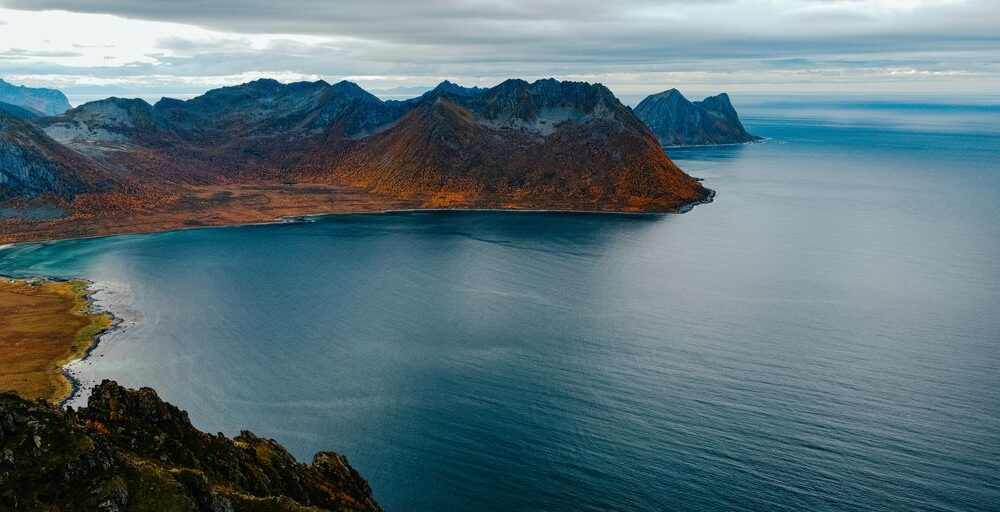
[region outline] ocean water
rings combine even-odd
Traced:
[[[1000,510],[1000,119],[961,107],[864,104],[757,108],[745,117],[749,128],[769,141],[745,146],[670,151],[677,163],[717,191],[716,201],[683,215],[649,216],[480,212],[400,213],[327,217],[304,223],[198,230],[8,247],[0,251],[0,274],[86,276],[103,289],[99,296],[127,321],[74,371],[86,382],[109,377],[131,386],[147,385],[188,411],[198,428],[235,435],[242,427],[277,439],[306,462],[318,449],[343,452],[370,481],[377,499],[390,511],[620,510],[901,511],[905,510]]]

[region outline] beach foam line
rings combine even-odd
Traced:
[[[106,353],[124,336],[141,322],[143,316],[134,306],[134,296],[128,283],[113,281],[90,281],[88,288],[92,310],[110,314],[113,320],[113,325],[96,337],[95,341],[82,357],[63,365],[62,371],[73,384],[73,392],[62,404],[62,406],[83,407],[93,387],[102,379],[93,373],[89,367],[93,361],[94,357]]]

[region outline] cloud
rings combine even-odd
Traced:
[[[292,77],[355,77],[380,89],[418,88],[442,78],[483,85],[502,77],[587,77],[630,91],[661,89],[674,84],[656,80],[688,80],[732,89],[777,86],[812,90],[871,80],[874,85],[920,80],[929,88],[959,82],[954,71],[962,70],[962,87],[985,90],[1000,77],[995,51],[1000,42],[995,26],[1000,10],[992,0],[666,0],[579,0],[575,2],[548,0],[510,0],[487,2],[460,0],[395,1],[387,0],[284,0],[157,1],[149,0],[0,0],[9,13],[45,12],[45,17],[77,16],[71,38],[94,22],[104,27],[88,41],[65,41],[87,55],[73,60],[69,54],[6,57],[32,62],[0,70],[9,75],[18,68],[31,76],[80,76],[166,83],[172,78],[179,87],[201,80],[204,85],[251,74]],[[911,68],[925,73],[890,73]],[[39,51],[57,51],[41,43]],[[112,50],[95,48],[111,42]],[[5,54],[0,33],[0,56]]]
[[[21,59],[33,57],[71,57],[80,56],[81,54],[75,52],[67,51],[30,50],[21,48],[11,48],[4,51],[0,51],[0,59]]]

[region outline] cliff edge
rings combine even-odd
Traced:
[[[311,465],[299,463],[280,444],[245,431],[233,439],[201,432],[192,426],[185,411],[161,400],[151,388],[128,389],[106,380],[95,388],[86,408],[63,411],[43,400],[27,401],[12,393],[0,393],[0,510],[51,511],[201,511],[210,512],[271,511],[381,511],[365,479],[341,456],[327,451],[316,454]]]

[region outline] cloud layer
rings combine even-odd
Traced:
[[[116,86],[145,93],[152,89],[182,93],[262,75],[291,79],[352,77],[366,86],[387,90],[429,85],[445,77],[469,84],[492,84],[507,76],[534,77],[551,76],[604,82],[626,97],[678,86],[697,91],[762,91],[910,93],[956,92],[989,93],[1000,78],[1000,33],[1000,4],[992,0],[624,0],[620,1],[434,0],[421,2],[378,0],[195,1],[111,0],[0,0],[0,23],[7,23],[0,34],[0,74],[29,81],[54,81],[70,86]],[[64,26],[56,35],[45,29]]]

